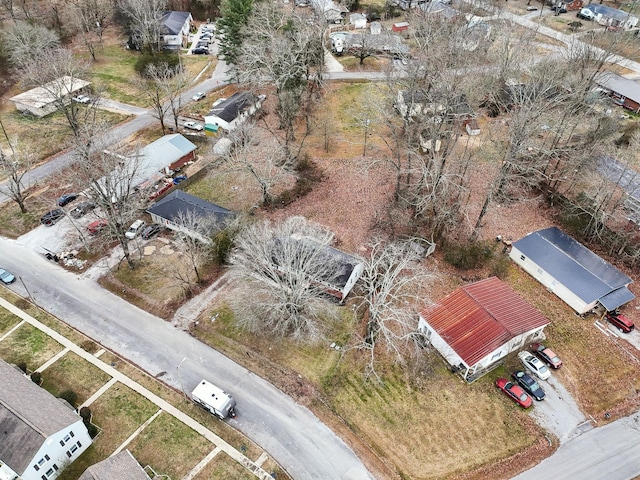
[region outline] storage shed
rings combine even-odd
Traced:
[[[470,382],[489,372],[508,354],[518,350],[529,341],[542,337],[543,330],[549,321],[508,286],[495,276],[484,280],[460,287],[441,300],[423,310],[420,315],[418,325],[418,332],[442,355],[453,371],[458,372],[466,381]]]
[[[512,244],[510,258],[541,283],[565,302],[579,314],[584,314],[600,305],[609,311],[614,310],[636,297],[628,288],[632,280],[606,261],[556,227],[551,227],[531,233]]]

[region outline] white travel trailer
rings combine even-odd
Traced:
[[[236,402],[232,396],[220,388],[203,379],[193,391],[191,395],[193,400],[211,413],[222,419],[229,416],[233,418],[236,416],[235,410]]]

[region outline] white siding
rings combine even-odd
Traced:
[[[419,332],[426,336],[426,337],[434,348],[440,353],[451,366],[457,366],[461,364],[468,368],[469,367],[462,359],[448,344],[436,331],[432,329],[430,325],[420,316],[419,320],[418,329]]]
[[[24,480],[42,480],[43,475],[49,480],[56,478],[67,465],[71,463],[83,452],[91,445],[92,441],[80,417],[78,417],[78,421],[72,425],[48,437],[30,463],[29,468],[20,476]],[[65,445],[60,445],[62,441]],[[71,452],[72,447],[75,451]],[[50,471],[51,475],[47,475]],[[68,437],[67,441],[64,440]]]
[[[364,264],[360,263],[355,266],[352,272],[341,293],[343,300],[347,296],[357,281],[361,276],[364,269]]]
[[[585,313],[595,307],[597,300],[589,304],[587,304],[570,290],[569,288],[562,284],[550,274],[516,248],[513,246],[509,255],[512,260],[523,268],[528,273],[536,279],[550,291],[556,295],[577,312],[581,314]]]

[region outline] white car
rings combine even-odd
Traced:
[[[90,103],[91,99],[91,98],[85,95],[77,95],[79,96],[75,96],[71,99],[75,102],[83,104],[87,104]]]
[[[133,223],[129,228],[125,234],[126,239],[134,239],[137,235],[142,229],[145,226],[145,222],[142,220],[137,220],[133,222]]]
[[[521,351],[518,355],[524,367],[536,376],[542,380],[548,379],[551,375],[550,371],[541,360],[529,352],[527,351]]]
[[[192,100],[194,101],[198,101],[206,97],[206,93],[204,92],[197,92],[197,93],[193,95]]]
[[[205,128],[202,125],[192,121],[188,121],[184,123],[184,128],[197,131],[201,131]]]

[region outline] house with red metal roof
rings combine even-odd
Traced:
[[[513,289],[496,277],[491,277],[484,280],[460,287],[441,300],[426,308],[421,312],[418,325],[418,332],[442,355],[453,371],[460,373],[466,381],[471,382],[495,368],[505,356],[519,350],[530,341],[543,337],[543,330],[550,321],[517,294]]]

